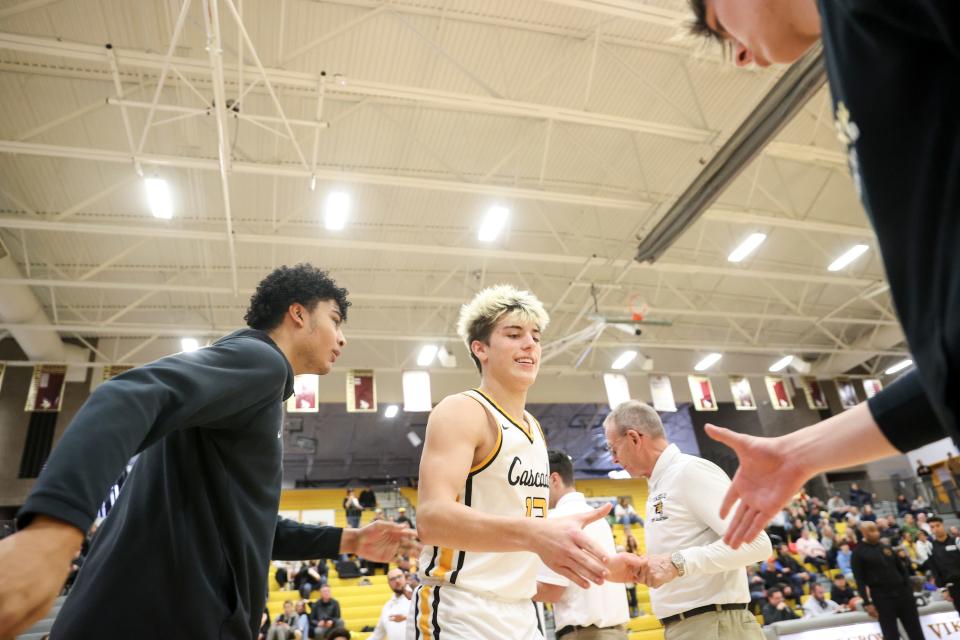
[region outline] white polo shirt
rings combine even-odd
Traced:
[[[683,453],[673,443],[663,451],[650,476],[646,511],[645,540],[648,554],[671,554],[678,551],[684,555],[687,574],[649,592],[654,616],[663,618],[709,604],[749,603],[750,597],[745,569],[747,565],[767,559],[772,553],[771,543],[765,531],[750,543],[734,550],[721,541],[734,510],[725,521],[719,517],[720,506],[731,481],[721,469],[708,460]]]
[[[629,614],[625,586],[620,583],[606,582],[602,585],[592,585],[586,590],[541,564],[537,577],[537,581],[566,587],[560,600],[554,604],[555,623],[557,630],[569,625],[578,626],[595,626],[603,628],[626,624],[629,620]],[[587,503],[582,493],[572,492],[561,497],[555,507],[549,510],[548,518],[561,517],[591,511],[592,507]],[[617,552],[611,528],[604,518],[588,524],[583,530],[586,534],[612,556]]]
[[[406,640],[407,619],[411,614],[411,600],[402,595],[396,595],[384,605],[377,625],[369,640]],[[390,617],[395,615],[405,616],[404,620],[391,622]]]

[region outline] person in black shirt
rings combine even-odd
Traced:
[[[851,563],[856,582],[864,599],[864,607],[869,615],[878,619],[885,640],[899,640],[897,621],[899,619],[911,640],[923,640],[924,637],[907,569],[897,557],[892,548],[880,542],[880,533],[875,523],[867,522],[861,524],[863,542],[854,550]]]
[[[361,507],[365,510],[376,510],[378,503],[377,498],[375,493],[368,485],[358,494],[358,501]]]
[[[872,505],[872,494],[860,488],[857,483],[852,483],[849,490],[849,504],[858,507],[863,507],[866,505]]]
[[[958,547],[958,540],[948,535],[941,518],[935,516],[928,520],[933,533],[932,541],[932,551],[928,565],[935,579],[937,586],[941,588],[947,588],[947,593],[956,608],[960,613],[960,547]]]
[[[883,1],[833,0],[688,0],[694,13],[693,31],[730,44],[738,65],[794,62],[821,41],[833,104],[831,110],[839,140],[848,153],[853,182],[874,229],[893,301],[916,366],[864,403],[810,427],[776,438],[763,439],[708,426],[707,433],[734,449],[741,461],[722,512],[741,499],[724,540],[735,547],[752,538],[808,479],[827,470],[851,466],[912,450],[948,435],[960,443],[960,262],[957,251],[960,239],[960,119],[956,118],[958,99],[957,69],[960,65],[960,3],[940,0]]]
[[[783,621],[796,619],[799,617],[784,600],[783,593],[780,589],[771,589],[767,595],[767,600],[762,609],[762,614],[764,622],[764,626]]]
[[[855,590],[850,587],[845,576],[841,572],[834,577],[832,586],[830,591],[831,597],[837,604],[850,610],[854,610],[856,606],[861,600],[857,595]]]
[[[341,610],[339,602],[332,597],[331,589],[328,585],[324,585],[320,590],[320,598],[311,605],[311,625],[314,630],[316,637],[322,637],[329,629],[343,626],[343,621],[341,617]]]
[[[255,638],[267,593],[269,560],[303,560],[350,552],[385,561],[414,546],[412,530],[384,521],[356,530],[302,524],[278,517],[282,475],[284,400],[292,394],[295,374],[328,374],[346,342],[340,328],[348,309],[347,293],[320,270],[305,264],[276,269],[259,284],[244,318],[250,328],[234,332],[206,348],[167,357],[123,373],[97,387],[61,437],[16,519],[19,532],[0,543],[0,637],[13,637],[49,610],[66,577],[70,562],[106,494],[134,454],[139,454],[116,502],[92,542],[82,570],[54,622],[50,635],[61,640],[117,636],[169,638]]]

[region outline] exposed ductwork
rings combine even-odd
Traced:
[[[56,363],[87,362],[90,352],[84,348],[65,343],[55,331],[29,330],[20,329],[10,326],[8,330],[24,352],[29,360]],[[49,320],[40,302],[27,285],[0,285],[0,319],[11,325],[44,323],[48,324]],[[4,244],[0,240],[0,278],[22,278],[19,268]],[[86,374],[86,368],[80,367],[75,371],[68,369],[68,382],[82,381]]]

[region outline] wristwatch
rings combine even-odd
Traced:
[[[670,560],[674,567],[677,569],[679,577],[683,577],[686,573],[686,569],[685,560],[681,552],[674,552],[671,556]]]

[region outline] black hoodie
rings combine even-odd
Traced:
[[[210,347],[171,356],[124,373],[100,386],[81,408],[53,452],[18,517],[18,527],[25,527],[35,514],[43,514],[88,530],[106,493],[132,456],[140,454],[113,509],[98,531],[87,558],[50,632],[58,640],[117,636],[169,638],[255,638],[267,592],[268,561],[337,556],[342,529],[305,525],[278,518],[282,471],[283,400],[293,393],[293,371],[282,352],[264,331],[242,330],[224,337]]]

